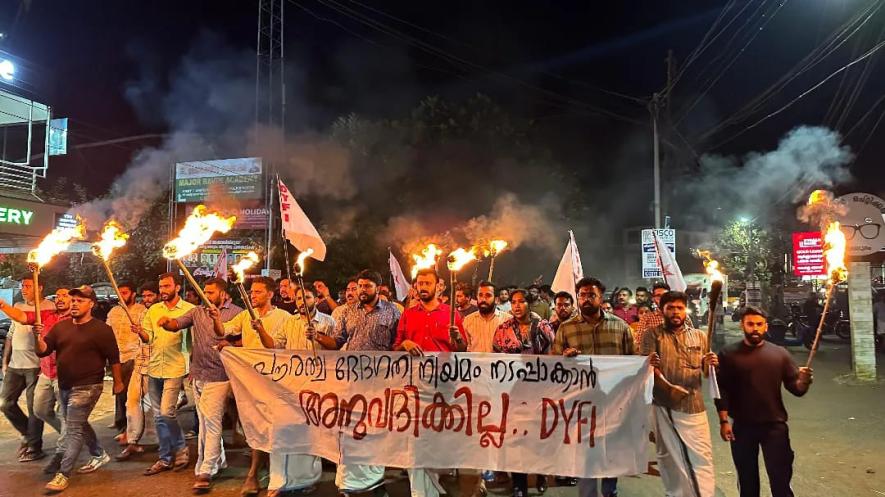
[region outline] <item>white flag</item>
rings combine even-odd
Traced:
[[[579,253],[575,240],[573,232],[569,229],[569,239],[563,256],[551,285],[552,290],[556,292],[561,291],[565,291],[575,297],[575,285],[583,276],[583,272],[582,265]]]
[[[278,179],[279,186],[280,208],[283,234],[298,250],[303,252],[308,249],[313,249],[312,257],[319,261],[324,261],[326,254],[326,246],[315,228],[283,182]]]
[[[228,256],[226,248],[222,248],[221,253],[220,253],[213,270],[214,276],[215,278],[219,278],[227,281],[228,277],[228,267],[227,260]]]
[[[390,251],[389,260],[389,264],[392,277],[394,282],[397,300],[402,301],[408,296],[410,288],[409,282],[406,278],[398,261]]]
[[[677,262],[674,256],[666,246],[664,242],[653,232],[654,241],[657,255],[657,260],[664,282],[674,291],[684,292],[687,286]]]

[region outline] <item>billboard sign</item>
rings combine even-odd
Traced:
[[[642,277],[648,279],[654,279],[661,278],[661,273],[657,261],[657,254],[655,246],[654,235],[656,231],[657,237],[661,240],[675,259],[675,246],[676,240],[675,229],[667,229],[644,229],[641,233],[642,261]]]
[[[792,234],[792,247],[794,275],[801,277],[808,276],[810,277],[823,276],[827,274],[826,264],[824,256],[822,236],[820,232],[800,232]]]
[[[210,185],[217,184],[223,185],[231,196],[238,199],[260,199],[264,196],[262,176],[262,163],[260,158],[240,158],[232,159],[197,161],[177,163],[175,177],[175,202],[204,202],[208,195]]]
[[[883,226],[885,222],[885,200],[874,195],[863,193],[852,193],[841,196],[836,200],[846,207],[845,213],[837,218],[847,239],[847,253],[848,257],[857,256],[866,256],[874,254],[885,249],[885,230]]]

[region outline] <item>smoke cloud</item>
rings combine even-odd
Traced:
[[[776,150],[764,153],[752,152],[741,158],[731,156],[705,155],[700,159],[700,173],[675,186],[676,193],[680,203],[691,207],[685,216],[695,222],[709,222],[713,213],[726,207],[729,211],[726,215],[733,216],[735,212],[745,212],[756,217],[768,214],[785,202],[794,203],[801,200],[814,188],[829,187],[848,180],[850,176],[848,166],[853,157],[849,147],[841,143],[842,138],[837,132],[825,127],[800,126],[792,130],[781,139]]]

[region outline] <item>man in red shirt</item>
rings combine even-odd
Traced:
[[[454,324],[457,332],[449,329],[450,309],[449,305],[440,302],[436,291],[439,278],[434,269],[429,268],[418,271],[415,282],[415,286],[418,292],[419,304],[404,311],[398,325],[397,334],[393,349],[395,351],[406,351],[413,355],[423,355],[423,352],[464,352],[467,348],[467,335],[463,328],[461,316],[456,312]]]
[[[450,310],[449,305],[441,303],[437,293],[439,277],[433,268],[418,271],[415,282],[415,287],[418,293],[419,303],[405,310],[400,319],[393,350],[398,351],[404,350],[415,356],[420,356],[426,352],[463,352],[467,350],[468,337],[462,326],[461,316],[455,312],[455,330],[449,328]],[[439,480],[439,474],[432,470],[421,468],[408,468],[411,497],[439,497],[443,490]]]

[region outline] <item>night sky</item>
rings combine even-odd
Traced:
[[[884,9],[871,10],[872,19],[834,52],[771,97],[757,111],[703,140],[701,134],[733,113],[778,80],[844,22],[876,2],[853,0],[788,1],[532,2],[510,1],[372,2],[299,0],[285,3],[285,44],[290,101],[288,131],[324,130],[336,117],[353,112],[371,117],[399,116],[425,96],[436,94],[457,99],[483,91],[513,113],[541,121],[550,148],[567,163],[580,164],[588,157],[600,158],[582,172],[588,191],[605,187],[605,167],[628,167],[641,176],[651,176],[651,158],[645,163],[623,160],[624,149],[650,138],[646,101],[666,84],[666,50],[673,49],[677,72],[714,23],[729,28],[689,66],[673,88],[671,112],[679,134],[668,137],[680,153],[679,172],[690,171],[695,153],[735,154],[771,150],[793,126],[836,123],[830,105],[841,111],[864,70],[870,71],[838,128],[859,156],[850,167],[854,179],[838,188],[846,192],[859,187],[881,195],[885,185],[881,157],[885,150],[885,122],[872,131],[883,115],[881,52],[852,68],[844,82],[839,75],[780,114],[747,131],[746,127],[782,106],[883,39]],[[21,89],[54,107],[54,115],[71,117],[72,145],[126,136],[167,131],[168,124],[135,109],[143,104],[125,96],[131,82],[149,80],[158,94],[167,89],[184,55],[208,38],[229,50],[240,51],[247,64],[256,45],[256,1],[110,2],[5,1],[0,9],[0,27],[7,35],[0,47],[19,61]],[[159,142],[152,140],[76,151],[52,161],[52,173],[82,178],[87,171],[103,171],[88,186],[93,193],[101,194],[139,148]],[[721,78],[685,113],[711,79]],[[347,15],[347,11],[375,23],[372,28]],[[636,220],[648,218],[644,204]]]

